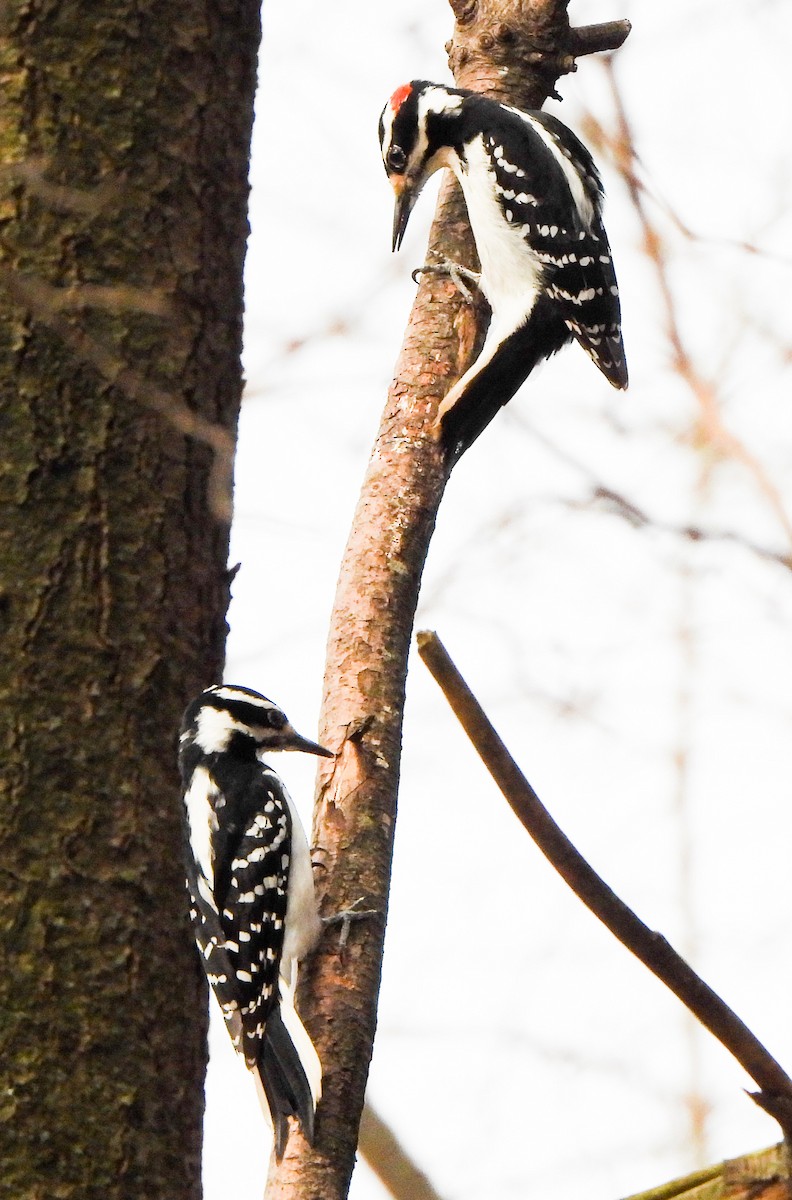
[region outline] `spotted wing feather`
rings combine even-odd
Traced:
[[[286,908],[291,836],[289,807],[267,789],[266,781],[261,780],[262,802],[258,810],[246,823],[228,861],[229,871],[216,879],[216,897],[220,924],[225,936],[224,948],[233,973],[230,983],[238,1004],[242,1035],[241,1049],[249,1066],[257,1065],[268,1017],[278,1002],[279,972]],[[223,996],[216,986],[218,998],[223,1008]]]
[[[209,984],[215,993],[235,1049],[241,1049],[242,1037],[242,1027],[235,981],[235,967],[226,948],[226,937],[208,880],[189,854],[186,857],[186,881],[190,904],[190,917],[194,935]]]
[[[513,120],[504,125],[496,138],[491,134],[484,135],[497,185],[497,195],[506,221],[522,228],[524,237],[541,268],[542,287],[554,304],[559,317],[614,387],[627,387],[627,371],[622,337],[618,288],[608,241],[601,218],[603,192],[599,174],[587,150],[571,132],[545,113],[522,114],[513,109]],[[570,206],[570,188],[561,161],[569,162],[581,188]],[[565,224],[558,224],[558,212],[570,214]]]
[[[618,388],[626,388],[628,380],[622,336],[618,289],[609,246],[602,223],[597,220],[594,224],[595,232],[580,231],[575,240],[544,235],[544,228],[529,233],[534,250],[546,264],[545,292],[556,303],[559,314],[576,339],[609,381]]]

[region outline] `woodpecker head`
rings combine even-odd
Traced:
[[[187,708],[183,717],[180,735],[180,758],[229,753],[243,757],[253,758],[261,751],[287,750],[304,752],[326,757],[333,757],[333,752],[299,735],[280,708],[264,696],[248,688],[231,685],[216,685],[203,691]]]
[[[464,99],[463,93],[421,80],[415,80],[398,88],[390,98],[380,117],[379,133],[382,156],[389,179],[396,195],[393,229],[393,250],[397,250],[401,244],[410,214],[424,184],[435,171],[448,165],[453,146],[452,127],[458,120],[458,111]]]

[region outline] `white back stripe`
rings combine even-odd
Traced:
[[[594,205],[576,169],[559,147],[551,133],[539,122],[529,114],[511,106],[504,106],[527,122],[548,148],[564,175],[573,200],[583,224],[590,232],[594,213]]]
[[[191,851],[201,871],[212,888],[214,884],[213,856],[211,846],[211,833],[219,827],[211,800],[217,795],[217,791],[206,769],[199,766],[194,770],[189,787],[183,795],[187,818]]]

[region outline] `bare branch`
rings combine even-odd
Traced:
[[[672,525],[653,518],[624,496],[607,487],[601,485],[594,488],[589,496],[582,501],[571,503],[572,507],[586,507],[593,503],[601,506],[607,511],[620,517],[634,528],[650,528],[659,532],[697,543],[710,542],[730,543],[741,548],[761,559],[781,566],[792,571],[792,554],[774,550],[759,545],[731,530],[709,530],[693,525]]]
[[[441,446],[431,432],[441,398],[474,359],[485,331],[479,306],[466,305],[451,280],[423,275],[343,559],[329,636],[320,739],[339,753],[327,769],[320,767],[313,838],[326,870],[320,874],[325,912],[339,911],[361,896],[383,916],[358,924],[341,963],[332,937],[327,935],[303,971],[298,1000],[325,1071],[314,1148],[294,1132],[281,1164],[271,1166],[267,1200],[302,1200],[306,1197],[340,1200],[348,1194],[375,1026],[398,786],[405,682],[413,621],[423,567],[448,473]],[[458,84],[525,107],[541,107],[559,74],[558,52],[568,28],[565,0],[477,0],[469,5],[453,0],[458,22],[448,53]],[[444,184],[429,247],[429,258],[476,266],[475,250],[460,192],[454,181]]]
[[[549,498],[552,503],[562,503],[571,508],[581,509],[594,505],[608,513],[617,516],[636,529],[646,528],[674,537],[697,543],[720,542],[734,545],[764,561],[792,570],[792,553],[762,545],[733,530],[725,529],[710,529],[696,525],[676,525],[660,520],[602,481],[587,463],[553,440],[529,422],[521,412],[514,410],[509,413],[510,421],[568,466],[585,478],[590,488],[589,495],[577,500],[562,500],[556,494]],[[494,518],[492,522],[494,528],[512,519],[512,514],[506,513]]]
[[[545,0],[539,3],[529,3],[524,0],[450,0],[457,20],[453,36],[446,47],[450,65],[458,85],[487,93],[495,98],[522,108],[540,108],[549,94],[556,97],[555,84],[559,76],[576,70],[576,57],[602,51],[613,50],[622,45],[630,31],[630,21],[622,20],[572,29],[567,14],[568,0]]]
[[[627,20],[618,20],[609,22],[570,28],[567,43],[569,51],[576,56],[612,51],[619,48],[625,41],[631,30],[631,23]]]
[[[696,1171],[684,1177],[627,1198],[627,1200],[760,1200],[788,1200],[790,1170],[789,1157],[784,1143],[776,1146]]]
[[[513,811],[550,863],[575,893],[621,943],[658,977],[739,1062],[762,1090],[751,1097],[779,1122],[787,1140],[792,1136],[792,1080],[750,1030],[722,999],[702,980],[661,935],[648,928],[601,879],[558,826],[520,770],[435,633],[426,631],[417,634],[419,653],[446,696],[454,712]]]
[[[409,1157],[391,1129],[367,1101],[363,1111],[360,1127],[359,1150],[381,1182],[396,1200],[441,1200],[440,1196],[428,1179]]]

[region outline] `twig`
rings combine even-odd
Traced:
[[[610,488],[601,485],[593,488],[590,494],[582,500],[570,502],[570,507],[584,508],[592,504],[601,506],[604,510],[621,518],[634,528],[646,528],[684,540],[699,543],[711,542],[732,544],[766,562],[771,562],[788,570],[792,569],[792,554],[762,546],[734,531],[722,529],[709,530],[697,525],[676,525],[654,518],[624,496]]]
[[[319,773],[312,839],[327,866],[320,885],[322,910],[336,911],[361,894],[383,915],[352,934],[343,965],[327,936],[305,963],[298,991],[298,1005],[323,1065],[323,1091],[313,1148],[295,1130],[281,1163],[271,1165],[266,1200],[345,1200],[355,1159],[359,1121],[375,1029],[399,776],[405,680],[421,574],[450,467],[433,432],[440,400],[479,353],[485,329],[484,313],[465,303],[452,282],[425,274],[420,285],[343,558],[329,634],[320,738],[339,753]],[[530,108],[541,107],[555,84],[558,63],[535,63],[528,52],[544,36],[557,40],[568,25],[565,0],[509,0],[454,0],[459,23],[448,49],[456,84]],[[430,239],[429,257],[476,266],[474,245],[461,195],[455,181],[445,181]]]
[[[648,928],[597,874],[560,829],[521,772],[435,633],[424,631],[417,634],[419,654],[439,684],[463,728],[511,807],[544,855],[581,900],[629,950],[663,982],[739,1062],[759,1086],[759,1093],[749,1093],[755,1102],[778,1121],[787,1140],[792,1136],[792,1080],[743,1022],[660,935]]]
[[[631,23],[627,20],[616,20],[602,23],[570,28],[568,36],[567,47],[572,54],[579,56],[616,50],[623,44],[631,30]]]

